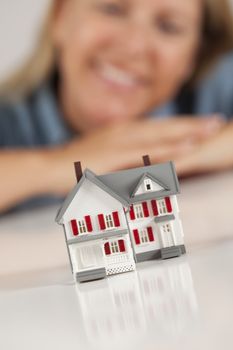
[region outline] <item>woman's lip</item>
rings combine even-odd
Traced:
[[[114,87],[127,90],[134,90],[144,85],[144,83],[141,78],[137,76],[137,75],[122,69],[110,64],[104,64],[97,67],[96,66],[96,71],[99,77],[104,81]]]

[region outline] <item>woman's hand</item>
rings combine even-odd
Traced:
[[[188,170],[194,171],[202,165],[201,170],[208,164],[210,169],[214,169],[224,162],[225,166],[229,165],[232,152],[232,130],[224,131],[219,136],[213,137],[222,126],[217,118],[203,120],[196,118],[175,118],[166,120],[142,120],[134,122],[112,125],[89,133],[72,141],[66,145],[51,148],[31,149],[18,149],[4,150],[0,151],[1,174],[0,191],[1,195],[0,204],[0,212],[5,210],[28,198],[45,194],[64,195],[73,187],[76,181],[72,166],[73,162],[81,160],[83,168],[87,167],[99,174],[131,167],[142,166],[142,155],[149,154],[153,163],[174,159],[179,159],[178,170],[184,173]],[[201,142],[203,149],[193,149]],[[214,154],[212,164],[209,154]],[[203,141],[211,137],[210,141]],[[14,179],[17,173],[17,181]]]
[[[176,168],[179,175],[183,176],[195,174],[213,172],[220,171],[228,169],[233,168],[233,122],[230,122],[221,130],[215,135],[199,143],[193,150],[186,154],[180,155],[175,159]]]
[[[144,119],[137,121],[114,124],[88,133],[83,136],[76,139],[66,145],[53,150],[50,153],[49,165],[54,164],[53,169],[56,174],[51,184],[54,192],[64,194],[74,185],[75,181],[74,171],[72,171],[72,164],[76,161],[81,161],[83,168],[89,168],[98,174],[134,167],[142,166],[142,155],[149,154],[152,163],[156,163],[178,158],[190,154],[197,144],[206,139],[214,135],[222,127],[222,123],[220,119],[216,117],[208,118],[200,118],[180,117],[171,119],[161,120]]]

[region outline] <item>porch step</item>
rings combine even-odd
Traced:
[[[182,255],[182,251],[181,246],[171,246],[173,247],[162,248],[161,251],[161,258],[163,259],[167,259],[180,256]]]
[[[76,281],[80,282],[84,282],[96,280],[105,278],[106,276],[106,269],[104,268],[98,268],[96,269],[83,271],[76,273]]]

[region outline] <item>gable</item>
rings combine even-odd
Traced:
[[[63,221],[67,222],[75,218],[82,218],[87,215],[94,217],[101,213],[109,213],[112,209],[117,210],[122,210],[122,204],[118,200],[89,180],[85,179],[82,185],[70,203],[66,211],[63,216]]]
[[[98,179],[95,174],[88,169],[86,169],[80,181],[79,182],[70,193],[66,198],[62,206],[59,210],[56,217],[56,222],[61,223],[62,223],[63,220],[66,213],[71,206],[75,198],[77,198],[77,194],[81,191],[85,184],[89,183],[89,189],[86,189],[86,198],[88,198],[90,193],[90,188],[95,188],[100,190],[101,192],[106,194],[108,198],[113,198],[118,202],[125,206],[128,206],[128,202],[127,202],[116,193]],[[82,200],[83,199],[79,199],[79,207]]]
[[[161,192],[169,190],[166,186],[156,179],[148,174],[144,174],[141,178],[133,192],[131,197],[132,197],[144,194],[157,192]]]

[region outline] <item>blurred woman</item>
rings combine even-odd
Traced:
[[[232,49],[233,45],[232,19],[227,1],[215,0],[54,0],[48,20],[41,37],[38,48],[29,62],[20,71],[0,88],[1,101],[0,114],[0,159],[1,163],[0,210],[5,210],[27,199],[46,195],[64,196],[75,182],[71,169],[72,161],[81,160],[83,165],[98,173],[141,165],[141,155],[150,154],[152,161],[156,162],[174,159],[180,174],[229,168],[233,163],[233,154],[227,157],[221,150],[232,141],[232,127],[230,122],[225,125],[218,114],[224,113],[230,118],[232,111],[218,106],[215,101],[222,98],[222,87],[216,95],[216,77],[210,87],[200,84],[200,79],[221,55]],[[209,157],[217,148],[220,155]],[[198,118],[189,118],[194,113]],[[173,116],[173,118],[160,118],[165,116]]]

